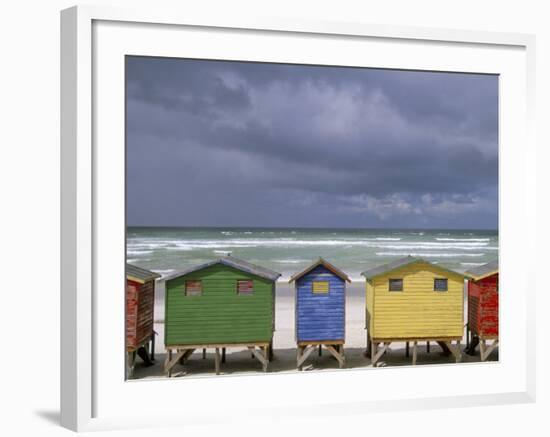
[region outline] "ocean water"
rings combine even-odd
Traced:
[[[458,271],[463,271],[490,261],[498,257],[498,232],[482,230],[426,230],[332,229],[252,228],[178,228],[128,227],[127,232],[127,262],[155,271],[164,276],[176,271],[229,254],[272,269],[282,274],[282,279],[286,279],[321,256],[348,274],[352,280],[360,280],[362,271],[408,255],[416,256]]]

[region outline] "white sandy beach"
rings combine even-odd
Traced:
[[[277,287],[276,310],[276,328],[274,336],[274,360],[270,362],[268,372],[272,373],[289,372],[296,372],[296,357],[294,299],[294,288],[285,282],[278,282]],[[363,356],[366,346],[364,283],[354,282],[347,287],[346,310],[346,341],[345,345],[346,369],[371,368],[369,359]],[[164,335],[164,285],[160,282],[157,286],[155,313],[155,330],[158,334],[155,349],[155,365],[146,368],[138,357],[134,372],[134,379],[164,378],[163,369],[165,354],[163,341]],[[263,373],[261,365],[246,349],[231,348],[226,350],[226,362],[221,365],[221,375]],[[185,363],[174,367],[172,377],[215,376],[214,367],[214,350],[207,350],[206,359],[202,359],[202,351],[197,350]],[[456,364],[453,356],[442,356],[440,346],[431,342],[430,353],[426,352],[426,343],[418,345],[417,365],[436,364]],[[407,358],[405,354],[405,343],[392,343],[390,350],[379,360],[379,366],[398,366],[411,365],[412,355]],[[324,350],[321,357],[315,352],[311,354],[304,367],[304,371],[333,371],[338,369],[338,362]],[[463,353],[462,363],[480,362],[479,354],[474,357]],[[498,348],[489,358],[487,362],[498,362]],[[465,336],[461,347],[465,348]]]

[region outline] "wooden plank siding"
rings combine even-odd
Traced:
[[[498,305],[498,273],[476,281],[470,280],[468,284],[468,325],[471,331],[476,335],[483,337],[497,337],[499,332]]]
[[[222,264],[216,264],[170,280],[166,282],[165,323],[165,345],[208,344],[223,344],[271,341],[273,335],[274,313],[274,282],[236,269]],[[202,281],[202,293],[198,296],[185,296],[185,281],[198,280]],[[249,294],[239,294],[236,289],[239,280],[253,280],[253,291]]]
[[[136,332],[137,320],[138,294],[141,284],[135,281],[127,280],[126,285],[126,345],[127,349],[134,349],[137,343]]]
[[[479,317],[480,313],[480,294],[481,290],[478,284],[474,282],[470,281],[468,283],[468,324],[469,328],[474,334],[478,335],[480,331]]]
[[[428,263],[414,263],[371,279],[372,285],[367,280],[366,298],[369,317],[369,330],[371,337],[377,339],[462,337],[463,333],[463,299],[464,281],[461,275],[445,272]],[[434,282],[435,278],[448,278],[448,291],[434,291]],[[403,291],[389,291],[389,278],[403,279]]]
[[[345,336],[345,281],[333,273],[321,264],[300,278],[296,282],[296,334],[298,342],[338,340],[344,340]],[[313,283],[317,281],[326,281],[328,285],[328,292],[313,292]]]
[[[373,324],[374,304],[374,288],[371,281],[367,280],[366,283],[366,326],[370,335],[372,335]]]
[[[154,292],[155,282],[153,280],[147,282],[141,286],[138,299],[138,304],[136,337],[139,345],[150,338],[153,333],[154,314]]]
[[[153,279],[142,284],[138,282],[128,279],[126,290],[126,345],[127,349],[135,349],[149,339],[153,333],[154,311],[154,295],[155,283]]]

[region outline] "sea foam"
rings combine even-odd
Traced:
[[[418,257],[435,258],[442,257],[446,258],[455,257],[481,257],[485,255],[482,253],[474,253],[476,254],[468,253],[423,253],[417,252],[419,253],[403,252],[377,252],[376,255],[379,256],[407,256],[409,255]]]
[[[486,241],[490,241],[490,238],[436,238],[436,240],[441,241],[455,241],[459,242],[466,241],[479,241],[477,242]]]

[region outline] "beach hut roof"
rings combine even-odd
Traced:
[[[144,283],[150,280],[159,278],[162,276],[157,273],[126,263],[126,278],[132,280],[136,282]]]
[[[346,281],[351,282],[350,278],[342,271],[333,265],[322,258],[319,258],[309,266],[302,271],[295,274],[290,278],[289,283],[290,283],[299,279],[311,271],[315,268],[321,265],[333,273],[337,276]]]
[[[457,272],[453,270],[448,269],[439,265],[431,263],[421,258],[415,257],[409,255],[409,256],[384,264],[368,270],[361,273],[366,279],[371,279],[385,274],[409,265],[419,263],[423,263],[431,265],[434,268],[442,271],[448,273],[460,276],[468,279],[468,275]]]
[[[464,273],[476,280],[480,280],[493,275],[499,272],[499,266],[498,259],[496,259],[484,265],[469,270]]]
[[[282,274],[260,266],[258,266],[243,260],[232,256],[221,257],[221,258],[204,263],[203,264],[179,271],[165,277],[164,280],[166,281],[192,273],[217,264],[222,264],[236,269],[245,272],[273,281],[276,281]]]

